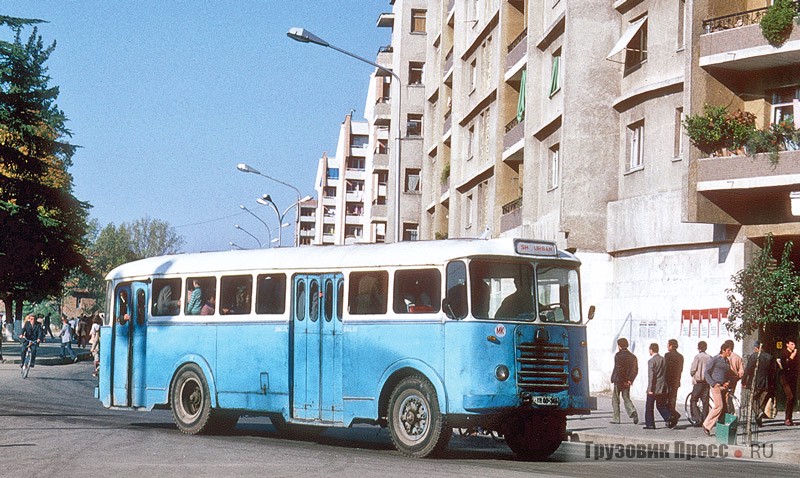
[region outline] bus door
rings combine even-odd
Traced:
[[[114,313],[112,329],[111,352],[111,382],[112,406],[143,406],[145,402],[145,369],[147,292],[147,283],[134,282],[117,286],[114,297]]]
[[[321,275],[299,275],[294,277],[293,292],[293,323],[292,338],[293,342],[292,373],[292,419],[334,422],[343,420],[342,382],[342,328],[341,317],[344,282],[342,274],[323,274]]]

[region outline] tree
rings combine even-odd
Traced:
[[[77,273],[71,281],[71,289],[84,291],[96,299],[95,310],[103,310],[105,303],[105,276],[114,268],[125,263],[144,258],[162,255],[179,253],[185,241],[168,222],[146,216],[130,224],[124,223],[117,227],[112,222],[98,232],[99,227],[96,221],[91,221],[91,242],[86,251],[86,255],[91,265],[91,273]]]
[[[727,290],[730,305],[726,327],[730,331],[740,340],[756,331],[763,331],[764,325],[791,322],[800,322],[800,278],[794,269],[794,265],[790,259],[792,245],[791,241],[786,244],[780,260],[776,265],[772,255],[773,235],[767,234],[763,248],[746,267],[738,272],[732,277],[733,287]]]
[[[21,36],[23,28],[41,21],[0,16],[0,24],[10,27],[15,34],[14,42],[0,41],[0,230],[13,232],[0,235],[0,299],[20,318],[23,300],[35,301],[59,294],[65,279],[74,268],[82,268],[88,272],[88,264],[81,252],[85,241],[88,204],[80,201],[72,194],[72,177],[68,172],[76,147],[63,139],[72,135],[66,127],[67,118],[55,103],[59,93],[58,88],[49,86],[50,79],[45,64],[55,47],[55,42],[46,48],[35,27],[25,43]]]

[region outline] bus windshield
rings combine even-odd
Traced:
[[[580,323],[578,274],[576,270],[562,267],[524,262],[504,262],[480,260],[475,260],[470,263],[471,300],[472,314],[477,319],[497,320],[501,319],[563,323]]]

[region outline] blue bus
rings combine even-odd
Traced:
[[[433,456],[445,449],[455,427],[477,427],[502,433],[513,452],[526,459],[544,459],[556,450],[565,436],[567,415],[590,413],[593,403],[589,394],[586,327],[581,313],[579,259],[550,242],[521,239],[464,239],[196,253],[149,258],[120,266],[108,273],[108,308],[101,334],[100,377],[96,394],[106,408],[171,409],[176,426],[185,434],[222,433],[233,428],[242,414],[268,416],[278,430],[342,427],[364,422],[388,428],[396,449],[411,457]],[[595,307],[590,307],[586,321],[592,318]]]

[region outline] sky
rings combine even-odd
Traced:
[[[390,44],[391,29],[376,27],[379,13],[392,11],[388,0],[181,0],[0,0],[0,15],[45,20],[37,28],[46,45],[56,41],[56,48],[48,61],[50,85],[59,87],[58,107],[66,114],[73,144],[79,145],[71,170],[76,198],[91,203],[90,216],[102,226],[134,221],[147,216],[169,222],[185,240],[184,252],[231,249],[230,242],[246,248],[258,247],[256,240],[234,227],[238,224],[267,244],[267,227],[239,207],[241,203],[265,220],[276,237],[278,222],[275,212],[254,200],[269,193],[282,211],[296,201],[296,191],[261,176],[239,172],[235,164],[243,162],[300,190],[302,196],[315,195],[314,184],[318,160],[324,152],[334,155],[340,126],[352,108],[356,119],[362,120],[371,67],[329,48],[296,42],[285,36],[290,27],[302,27],[338,47],[374,61],[380,46]],[[283,229],[283,244],[291,245],[292,229]],[[5,40],[13,39],[9,29],[0,33]]]

